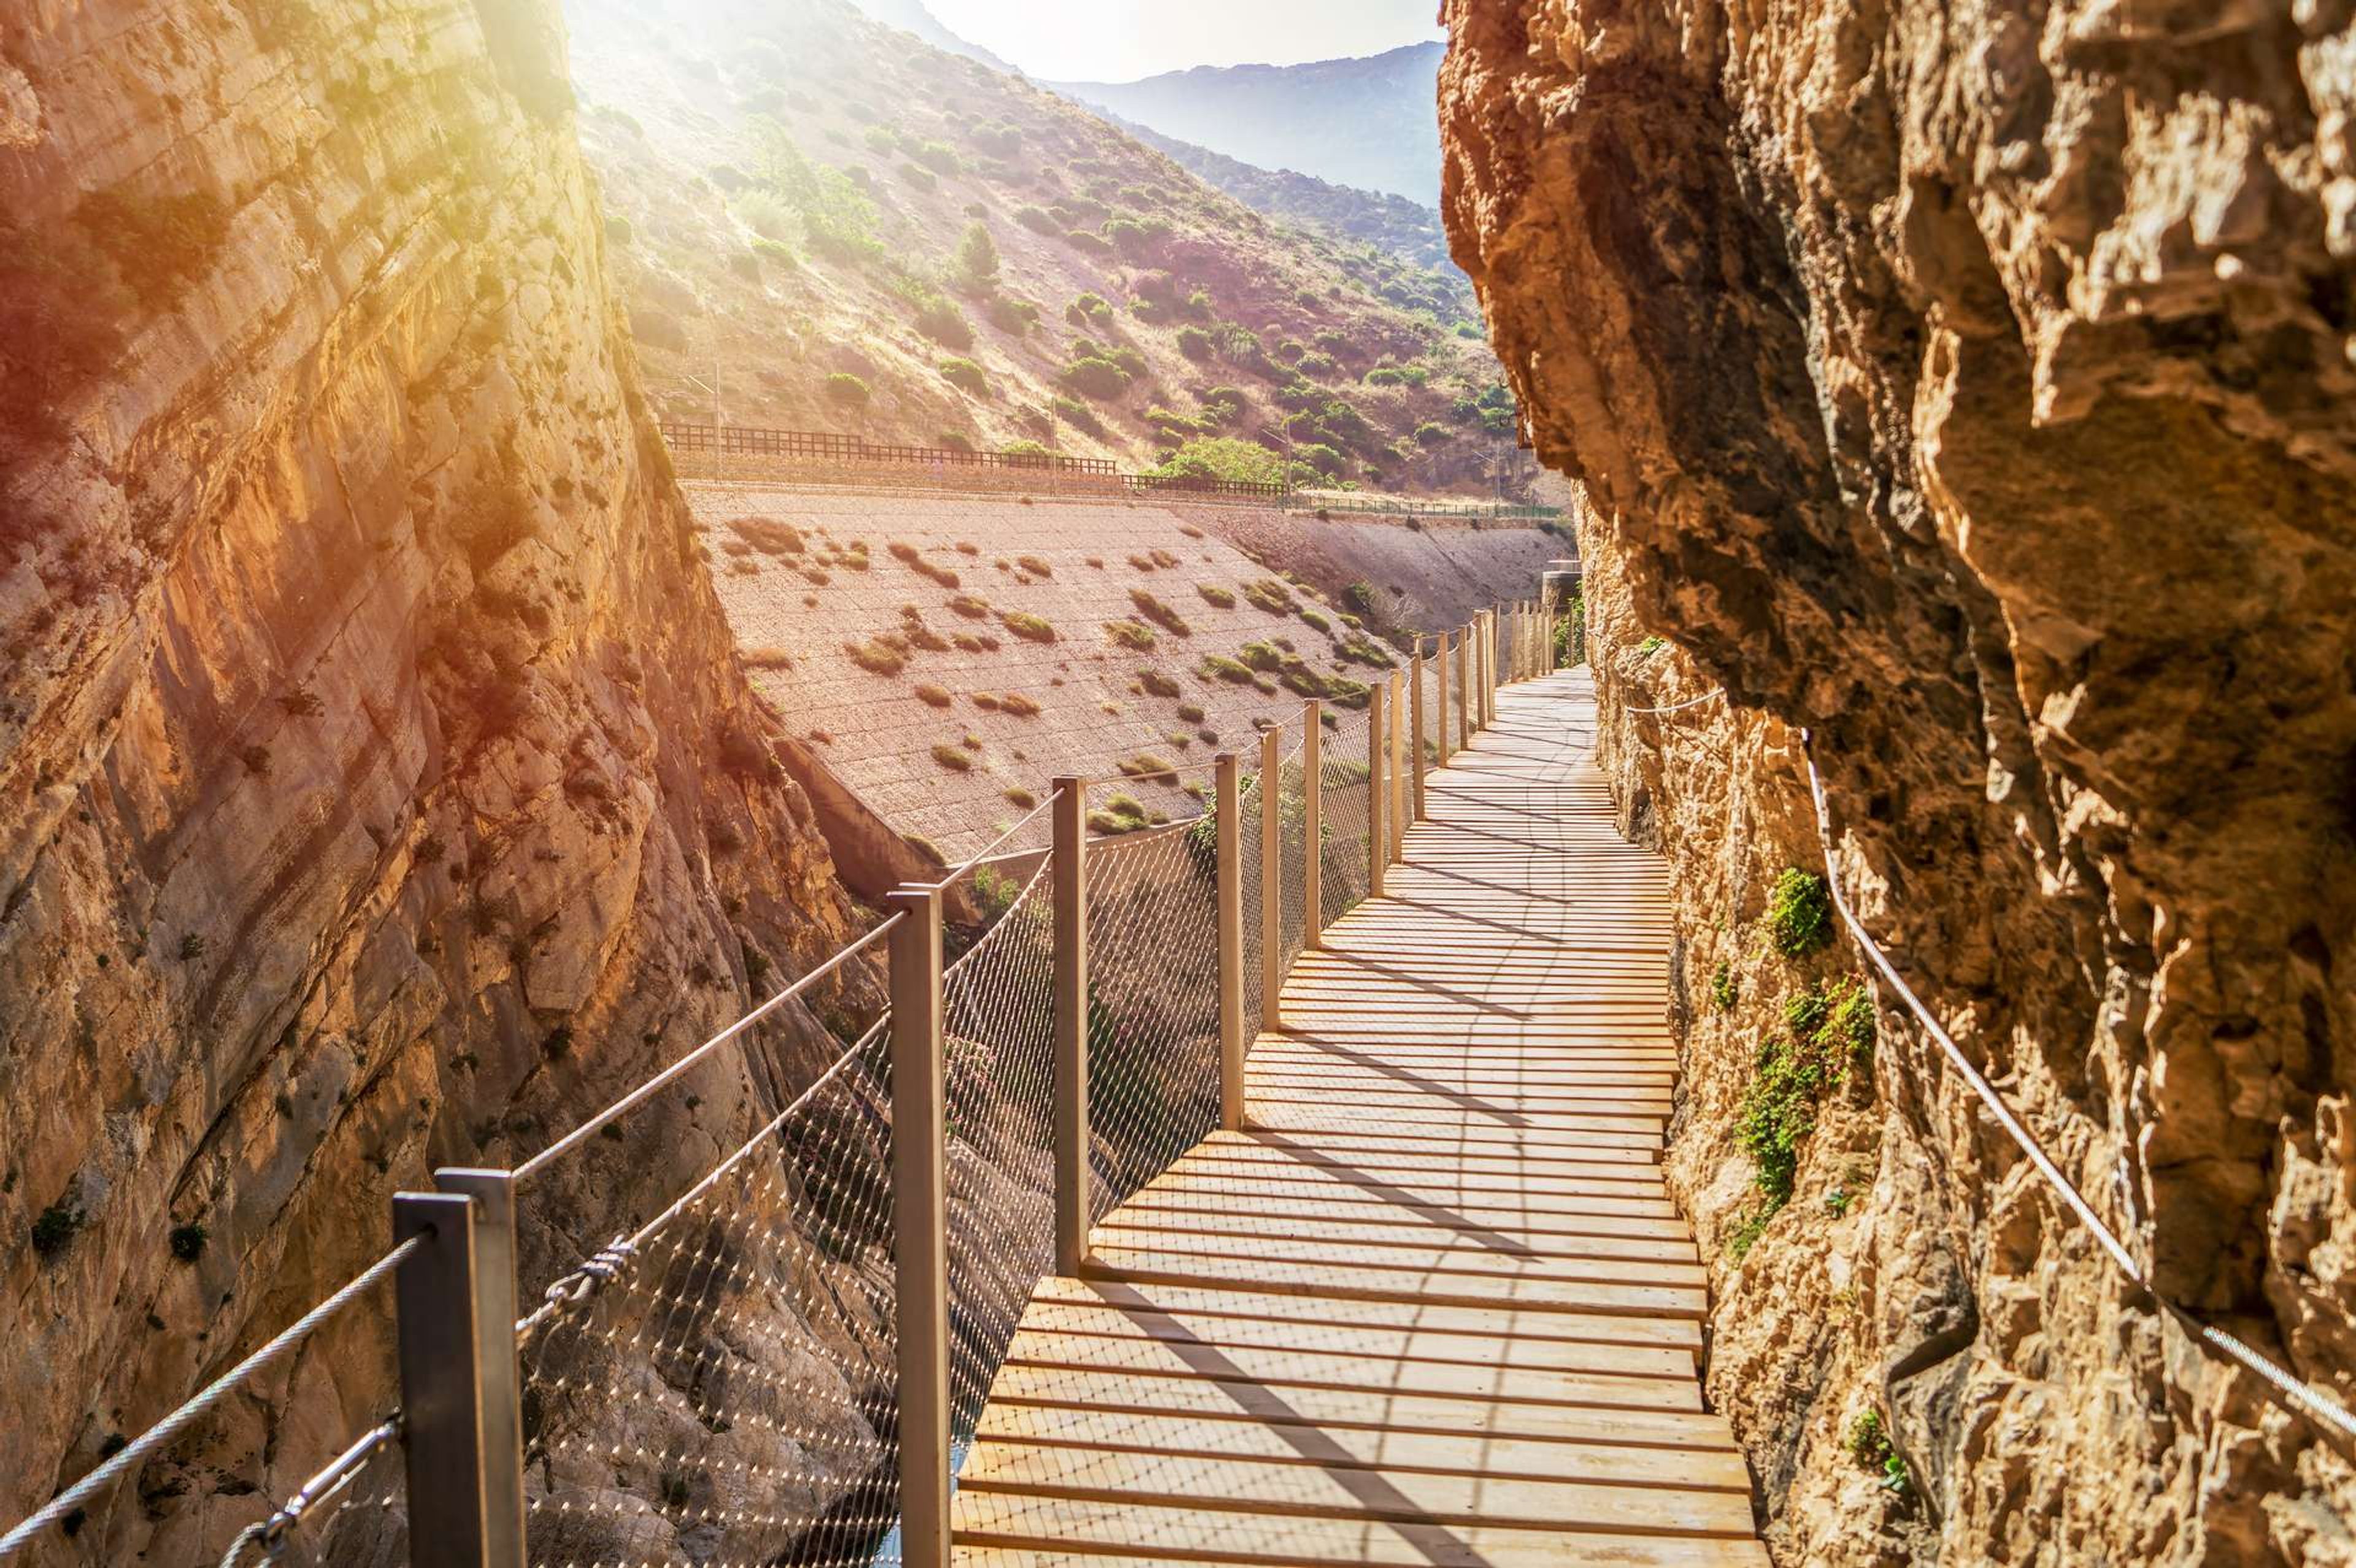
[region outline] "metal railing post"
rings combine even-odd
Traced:
[[[465,1193],[398,1193],[392,1201],[395,1243],[421,1237],[424,1243],[401,1264],[396,1275],[398,1356],[412,1568],[509,1568],[492,1559],[486,1489],[481,1332],[478,1323],[474,1200]],[[513,1318],[505,1326],[511,1341]]]
[[[1216,901],[1218,1007],[1221,1055],[1221,1126],[1236,1131],[1243,1126],[1244,1055],[1242,993],[1242,926],[1239,759],[1233,753],[1222,753],[1215,760]]]
[[[1388,690],[1387,683],[1376,682],[1371,684],[1369,706],[1367,803],[1369,877],[1368,897],[1379,897],[1383,893],[1388,846],[1385,810],[1388,792],[1385,776],[1386,748],[1385,721]]]
[[[1411,661],[1409,680],[1412,696],[1411,734],[1412,804],[1413,820],[1421,821],[1427,816],[1425,784],[1426,708],[1424,697],[1425,662],[1419,637]]]
[[[942,1055],[942,932],[940,890],[911,885],[888,893],[885,907],[901,919],[889,936],[890,1033],[894,1239],[897,1309],[898,1449],[903,1563],[909,1568],[948,1568],[950,1558],[950,1476],[945,1157],[945,1099]]]
[[[487,1561],[495,1568],[522,1568],[525,1562],[525,1502],[519,1378],[515,1325],[521,1316],[518,1308],[515,1178],[509,1170],[448,1167],[434,1172],[438,1191],[465,1195],[473,1200],[475,1314],[480,1395],[485,1541]]]
[[[1052,865],[1054,965],[1053,1166],[1055,1203],[1055,1234],[1057,1275],[1075,1277],[1089,1249],[1091,1169],[1087,1050],[1088,984],[1086,859],[1086,780],[1075,775],[1055,779]]]
[[[1387,823],[1393,864],[1403,860],[1408,812],[1410,797],[1406,754],[1408,733],[1404,671],[1394,669],[1390,679],[1389,790]]]
[[[1322,890],[1323,886],[1323,704],[1313,698],[1305,703],[1302,763],[1304,773],[1304,825],[1305,845],[1303,877],[1304,921],[1304,947],[1312,950],[1323,946]]]
[[[1281,836],[1281,741],[1284,734],[1280,728],[1263,732],[1261,741],[1259,799],[1261,831],[1260,919],[1260,977],[1263,1030],[1275,1031],[1283,1029],[1281,1001],[1282,972],[1281,894],[1282,891]]]

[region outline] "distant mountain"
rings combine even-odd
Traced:
[[[1339,185],[1290,169],[1269,170],[1115,117],[1115,123],[1200,178],[1266,215],[1375,244],[1410,263],[1461,279],[1451,259],[1442,221],[1437,208],[1395,195]],[[1472,314],[1468,279],[1464,280],[1466,314]]]
[[[921,0],[851,0],[854,7],[873,20],[906,32],[944,51],[979,61],[1002,72],[1019,75],[1017,69],[998,56],[954,33],[933,14]]]
[[[1437,78],[1445,46],[1434,42],[1404,47],[1373,57],[1282,66],[1203,67],[1122,84],[1080,82],[1054,84],[1059,91],[1160,133],[1265,169],[1292,169],[1343,185],[1391,193],[1428,206],[1438,203],[1441,163],[1436,116]]]

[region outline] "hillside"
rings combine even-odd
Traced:
[[[1341,722],[1366,705],[1365,682],[1388,678],[1410,631],[1452,627],[1501,598],[1527,593],[1567,541],[1536,528],[1394,526],[1081,499],[1035,501],[696,485],[690,494],[720,592],[758,693],[773,704],[790,738],[856,797],[856,810],[952,858],[973,854],[1029,809],[1056,773],[1130,778],[1100,791],[1099,806],[1124,794],[1139,803],[1133,826],[1196,808],[1178,785],[1201,774],[1216,751],[1248,748],[1258,725],[1293,717],[1305,696],[1324,697]],[[852,827],[813,789],[839,859],[868,863]]]
[[[1053,84],[1080,101],[1261,168],[1294,168],[1341,184],[1395,194],[1420,203],[1436,202],[1440,186],[1440,153],[1435,109],[1438,73],[1445,47],[1436,42],[1402,47],[1376,56],[1283,66],[1200,67],[1124,83],[1078,82]]]
[[[1466,315],[1478,314],[1469,283],[1450,259],[1443,224],[1437,208],[1399,196],[1336,184],[1290,168],[1269,169],[1242,161],[1118,117],[1111,117],[1122,129],[1211,185],[1268,216],[1327,231],[1345,239],[1374,244],[1414,267],[1436,272],[1460,290],[1458,309]]]
[[[1289,444],[1301,477],[1402,490],[1487,493],[1515,426],[1511,402],[1459,283],[1378,251],[1276,224],[1062,97],[870,21],[839,1],[575,0],[571,12],[585,148],[605,186],[611,270],[626,298],[657,406],[674,417],[709,419],[716,400],[727,423],[852,431],[874,440],[1003,448],[1022,441],[1143,468],[1185,448],[1188,465],[1234,477],[1277,478]]]

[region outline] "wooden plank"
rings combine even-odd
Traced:
[[[1435,1331],[1419,1326],[1331,1323],[1303,1320],[1295,1303],[1291,1318],[1226,1316],[1172,1309],[1121,1308],[1101,1302],[1091,1305],[1034,1301],[1021,1318],[1021,1333],[1155,1339],[1177,1345],[1346,1355],[1376,1360],[1427,1361],[1547,1371],[1602,1371],[1691,1382],[1695,1368],[1690,1353],[1674,1347],[1494,1337]]]
[[[966,1548],[1031,1548],[1052,1554],[1027,1560],[1065,1568],[1105,1562],[1101,1552],[1124,1564],[1136,1555],[1174,1562],[1267,1565],[1270,1568],[1314,1568],[1347,1564],[1368,1568],[1766,1568],[1768,1558],[1757,1543],[1721,1537],[1668,1537],[1473,1526],[1407,1525],[1138,1503],[1044,1499],[980,1489],[958,1495],[960,1539]],[[1004,1559],[959,1550],[959,1563],[1011,1568]]]
[[[1749,1498],[1720,1491],[1622,1487],[1581,1481],[1281,1461],[1219,1455],[1178,1456],[1121,1448],[1083,1448],[996,1439],[979,1444],[959,1471],[958,1489],[1004,1491],[1151,1506],[1187,1505],[1240,1511],[1392,1521],[1403,1524],[1482,1525],[1538,1531],[1728,1536],[1750,1531]],[[1312,1456],[1333,1449],[1304,1432],[1297,1441]]]
[[[995,1439],[1059,1445],[1131,1449],[1178,1456],[1212,1455],[1352,1467],[1539,1477],[1731,1493],[1748,1500],[1750,1477],[1742,1456],[1730,1451],[1671,1450],[1600,1444],[1227,1419],[1181,1413],[1146,1413],[1005,1403],[991,1406],[977,1436],[985,1445]]]
[[[1648,1213],[1582,1212],[1569,1200],[1550,1207],[1523,1196],[1491,1203],[1470,1202],[1461,1194],[1441,1204],[1402,1190],[1375,1191],[1336,1180],[1322,1188],[1307,1182],[1194,1186],[1186,1178],[1173,1183],[1163,1179],[1132,1197],[1121,1212],[1144,1217],[1224,1213],[1266,1217],[1274,1221],[1297,1217],[1342,1222],[1485,1229],[1522,1236],[1627,1237],[1690,1243],[1690,1231],[1666,1200],[1658,1201]]]
[[[1137,1376],[1247,1382],[1272,1389],[1304,1387],[1419,1394],[1511,1403],[1656,1410],[1699,1411],[1699,1392],[1694,1380],[1596,1371],[1545,1371],[1477,1363],[1396,1360],[1307,1349],[1269,1349],[1245,1345],[1218,1346],[1140,1335],[1087,1335],[1027,1330],[1016,1333],[1006,1355],[1008,1364],[1119,1371]]]
[[[1194,1257],[1314,1264],[1323,1258],[1361,1266],[1475,1275],[1515,1280],[1556,1280],[1703,1286],[1708,1276],[1697,1262],[1640,1256],[1545,1252],[1476,1230],[1451,1231],[1436,1227],[1417,1236],[1367,1241],[1338,1232],[1295,1239],[1247,1226],[1169,1228],[1131,1224],[1117,1214],[1097,1228],[1094,1255],[1108,1258],[1118,1251],[1184,1253]]]
[[[1526,1307],[1633,1317],[1661,1317],[1699,1319],[1706,1308],[1706,1292],[1701,1288],[1598,1282],[1529,1275],[1492,1275],[1423,1267],[1382,1265],[1356,1258],[1290,1262],[1220,1256],[1201,1252],[1169,1253],[1100,1243],[1084,1268],[1088,1275],[1139,1281],[1232,1284],[1280,1293],[1418,1299],[1480,1306],[1509,1302]]]
[[[1314,1327],[1367,1326],[1424,1333],[1472,1337],[1508,1347],[1552,1341],[1672,1348],[1689,1360],[1700,1339],[1691,1325],[1665,1320],[1629,1321],[1510,1307],[1483,1307],[1327,1297],[1316,1301]],[[1181,1314],[1188,1324],[1241,1317],[1266,1318],[1299,1327],[1303,1321],[1301,1297],[1239,1288],[1167,1285],[1142,1287],[1114,1281],[1050,1278],[1039,1283],[1033,1309],[1047,1311],[1062,1304]]]
[[[1723,1417],[1707,1413],[1623,1407],[1509,1403],[1480,1399],[1299,1384],[1278,1388],[1263,1383],[1201,1378],[1150,1378],[1108,1369],[1009,1363],[992,1384],[991,1403],[1017,1403],[1044,1407],[1163,1413],[1173,1413],[1344,1428],[1468,1434],[1677,1450],[1737,1451]]]
[[[1184,1244],[1193,1239],[1263,1238],[1329,1249],[1410,1248],[1430,1244],[1436,1234],[1505,1255],[1569,1259],[1606,1259],[1691,1265],[1698,1251],[1689,1239],[1583,1235],[1516,1230],[1469,1222],[1446,1226],[1420,1214],[1389,1214],[1383,1220],[1343,1219],[1304,1211],[1284,1213],[1221,1205],[1177,1211],[1132,1201],[1104,1221],[1099,1234],[1162,1238],[1166,1244]]]

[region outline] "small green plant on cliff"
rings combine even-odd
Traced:
[[[53,1256],[62,1250],[84,1226],[87,1218],[80,1211],[63,1201],[45,1208],[29,1227],[28,1238],[36,1254],[45,1258]]]
[[[1771,891],[1765,918],[1766,933],[1776,951],[1788,957],[1804,957],[1827,945],[1832,939],[1831,907],[1828,885],[1822,876],[1796,868],[1788,868],[1779,875]]]
[[[1870,1408],[1855,1417],[1847,1434],[1847,1447],[1859,1467],[1879,1475],[1881,1487],[1903,1498],[1911,1492],[1911,1477],[1905,1460],[1895,1451],[1879,1412]]]
[[[971,757],[960,747],[946,743],[937,743],[931,747],[931,755],[937,764],[952,772],[964,773],[971,771],[973,764]]]
[[[1739,997],[1737,983],[1728,963],[1720,962],[1714,970],[1709,986],[1709,994],[1714,1006],[1719,1011],[1730,1011],[1735,1006]]]
[[[837,372],[828,376],[825,384],[825,395],[833,402],[849,407],[865,407],[872,395],[868,383],[862,378],[847,372]]]
[[[1118,646],[1141,651],[1153,647],[1158,640],[1153,630],[1138,622],[1124,619],[1105,623],[1104,629],[1108,638]]]
[[[1657,635],[1648,635],[1639,643],[1636,652],[1640,657],[1649,657],[1660,651],[1667,645],[1665,639]]]
[[[1218,608],[1232,608],[1237,602],[1234,593],[1222,587],[1205,583],[1198,583],[1195,588],[1199,595],[1206,602]]]

